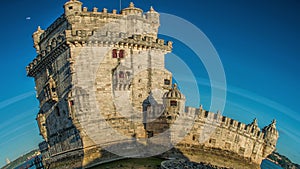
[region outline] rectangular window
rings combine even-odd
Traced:
[[[117,49],[113,49],[112,53],[112,57],[115,58],[117,58]]]
[[[171,100],[170,102],[170,106],[177,106],[177,101]]]

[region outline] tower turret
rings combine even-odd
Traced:
[[[66,16],[71,15],[77,14],[81,12],[82,12],[82,2],[81,2],[77,0],[71,0],[67,2],[64,5],[64,11]]]
[[[165,114],[168,119],[171,120],[175,120],[180,114],[180,113],[184,112],[185,104],[185,96],[178,90],[177,85],[178,84],[174,84],[172,88],[167,92],[163,95],[164,104],[166,108]]]
[[[271,153],[275,150],[276,143],[278,139],[279,136],[278,131],[276,128],[276,122],[275,118],[272,122],[272,123],[265,127],[263,129],[265,144],[266,144],[263,154],[263,156],[265,156]]]
[[[151,27],[157,31],[158,31],[158,29],[160,25],[160,21],[159,17],[160,17],[159,13],[155,11],[153,7],[151,6],[149,10],[145,15],[147,20],[151,23]],[[152,36],[154,37],[155,39],[157,35],[156,34]]]

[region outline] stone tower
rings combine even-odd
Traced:
[[[65,165],[69,168],[86,167],[108,160],[116,160],[126,157],[149,156],[163,153],[173,147],[180,151],[191,160],[208,162],[216,165],[236,168],[241,165],[245,168],[257,168],[263,159],[274,150],[278,137],[278,132],[274,122],[260,131],[256,120],[247,125],[229,118],[199,108],[185,107],[185,97],[179,90],[176,84],[172,85],[172,73],[165,69],[164,56],[172,50],[172,42],[166,42],[157,36],[160,24],[159,15],[152,7],[146,12],[130,3],[128,7],[123,9],[119,12],[104,8],[100,11],[95,7],[90,11],[77,0],[70,0],[64,4],[64,13],[50,25],[47,29],[43,30],[39,27],[32,37],[37,54],[36,58],[26,67],[27,75],[34,78],[37,97],[40,108],[36,118],[40,130],[40,134],[45,141],[39,144],[45,165],[51,168],[59,168]],[[219,154],[229,153],[235,158],[229,160]]]
[[[164,55],[172,50],[172,43],[157,38],[159,24],[159,14],[151,7],[149,11],[145,13],[140,9],[135,7],[133,3],[118,13],[115,9],[110,12],[105,8],[101,11],[94,7],[91,12],[77,0],[70,0],[64,4],[64,13],[44,31],[39,27],[33,35],[34,45],[38,56],[26,67],[28,76],[34,77],[36,86],[37,97],[40,104],[40,110],[37,116],[40,133],[46,142],[40,143],[40,148],[43,153],[46,162],[51,163],[71,155],[83,156],[82,165],[86,165],[98,158],[104,156],[99,147],[110,142],[120,142],[133,137],[138,139],[148,137],[142,120],[143,103],[150,96],[162,108],[163,103],[162,96],[172,85],[172,74],[164,68]],[[115,129],[123,135],[118,137],[110,131],[106,131],[108,125]],[[103,135],[94,135],[102,130]]]

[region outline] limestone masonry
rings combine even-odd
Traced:
[[[39,144],[45,165],[51,168],[86,168],[95,164],[128,157],[144,157],[158,155],[169,158],[183,156],[194,162],[205,162],[222,167],[243,168],[259,168],[261,161],[274,151],[278,137],[275,120],[269,125],[260,130],[255,119],[252,123],[247,125],[216,113],[209,112],[201,108],[185,107],[185,97],[172,82],[172,73],[164,68],[164,55],[172,51],[172,42],[167,42],[157,37],[158,29],[160,25],[159,14],[151,7],[147,13],[131,4],[119,12],[115,10],[111,12],[104,8],[101,12],[96,8],[89,10],[76,0],[70,0],[64,4],[64,13],[44,31],[39,27],[33,35],[34,44],[37,54],[36,58],[26,67],[27,75],[35,79],[37,98],[40,104],[40,109],[37,115],[37,120],[41,135],[45,141]]]

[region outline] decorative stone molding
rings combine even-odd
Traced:
[[[50,51],[46,51],[44,50],[26,67],[27,75],[33,77],[39,72],[49,65],[60,55],[68,49],[68,45],[64,42],[60,42],[62,43],[60,44],[53,49],[52,50],[50,44],[49,47]]]

